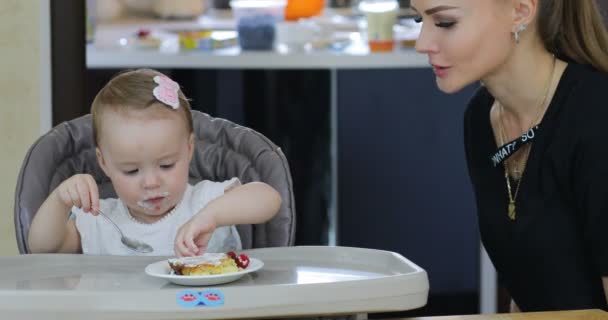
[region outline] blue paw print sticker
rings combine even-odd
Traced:
[[[201,295],[197,292],[188,290],[189,291],[185,291],[178,293],[177,298],[177,302],[180,306],[185,307],[192,307],[197,306],[200,302]]]
[[[177,303],[181,306],[187,308],[195,307],[200,306],[210,306],[208,307],[220,306],[224,304],[224,295],[220,291],[212,289],[200,292],[189,290],[178,293],[177,298]]]
[[[203,305],[210,306],[219,306],[224,304],[224,296],[220,291],[216,290],[207,290],[200,293],[201,297],[201,302],[205,304]]]

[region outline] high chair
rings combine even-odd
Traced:
[[[189,183],[194,184],[202,180],[222,181],[236,176],[244,183],[260,181],[273,186],[282,196],[282,205],[276,216],[263,225],[237,225],[244,249],[283,246],[293,246],[295,238],[295,207],[291,176],[287,160],[281,149],[261,134],[249,128],[237,125],[227,120],[212,117],[199,111],[192,111],[195,139],[195,149],[189,172]],[[77,173],[87,173],[93,175],[98,184],[101,198],[117,197],[112,185],[97,163],[92,133],[91,115],[87,115],[62,123],[40,138],[31,146],[24,159],[18,178],[14,203],[14,219],[17,244],[21,254],[29,253],[27,241],[30,224],[38,209],[49,194],[64,180]]]

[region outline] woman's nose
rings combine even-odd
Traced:
[[[426,54],[430,54],[435,53],[438,51],[436,44],[434,43],[432,34],[427,30],[425,30],[424,26],[423,26],[419,35],[419,37],[416,42],[415,48],[418,53]]]

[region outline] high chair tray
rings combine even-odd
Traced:
[[[370,249],[343,247],[282,247],[247,250],[243,252],[263,262],[263,267],[254,272],[246,274],[236,281],[220,285],[193,287],[177,285],[144,273],[145,267],[160,260],[164,257],[127,257],[50,254],[0,257],[0,310],[2,315],[23,318],[66,319],[78,318],[95,319],[214,319],[265,317],[270,318],[368,313],[407,310],[421,307],[426,304],[429,286],[427,275],[424,270],[397,253]]]

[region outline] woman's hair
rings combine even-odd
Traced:
[[[608,33],[598,6],[595,0],[539,0],[538,23],[540,36],[547,50],[559,57],[566,60],[578,63],[591,65],[601,71],[608,72]]]
[[[93,131],[94,141],[97,146],[99,145],[101,122],[103,112],[110,110],[118,112],[127,112],[133,110],[141,110],[159,104],[171,109],[171,107],[158,100],[153,94],[153,90],[158,85],[154,80],[154,76],[165,76],[157,71],[149,69],[139,69],[137,70],[123,72],[117,75],[108,82],[99,92],[96,96],[92,104],[91,110],[93,122]],[[179,103],[180,107],[174,112],[180,112],[183,116],[188,133],[193,133],[193,126],[190,105],[188,100],[179,88],[178,93]]]

